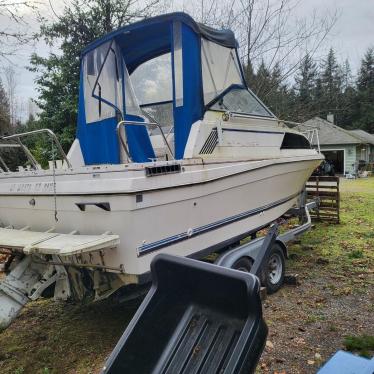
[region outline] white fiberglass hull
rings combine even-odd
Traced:
[[[63,185],[58,176],[56,180],[57,195],[43,193],[43,187],[36,187],[44,183],[41,179],[23,178],[10,180],[2,186],[0,193],[0,222],[4,227],[9,225],[18,228],[28,226],[30,230],[47,231],[53,227],[58,233],[68,233],[76,230],[83,234],[100,234],[109,231],[120,236],[120,245],[116,248],[105,252],[105,265],[112,268],[123,269],[125,273],[138,275],[149,271],[150,262],[155,255],[161,252],[184,256],[189,256],[233,239],[269,223],[283,214],[294,204],[305,182],[321,160],[317,157],[306,157],[273,161],[269,160],[217,165],[216,170],[210,171],[196,167],[184,173],[193,182],[178,186],[172,185],[168,188],[165,182],[173,183],[173,178],[182,174],[164,175],[145,178],[153,189],[138,191],[105,193],[99,192],[101,183],[74,176]],[[77,182],[89,187],[97,193],[84,194],[67,192]],[[207,179],[213,172],[222,176],[212,179]],[[103,203],[110,207],[109,211],[99,207]],[[120,178],[116,177],[111,184],[117,186]],[[84,210],[78,209],[81,203],[86,204]],[[57,223],[55,219],[55,202],[57,207]],[[129,181],[123,180],[124,185]]]

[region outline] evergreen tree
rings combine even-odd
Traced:
[[[283,83],[281,70],[278,64],[277,64],[270,70],[266,65],[263,60],[255,73],[250,65],[249,69],[246,65],[244,71],[245,77],[248,85],[252,90],[269,108],[277,117],[284,119],[289,119],[292,103],[290,96],[290,91],[286,83]]]
[[[361,66],[359,72],[357,80],[357,88],[358,94],[357,111],[355,125],[371,133],[374,133],[374,48],[369,48],[365,54],[361,62]]]
[[[0,135],[3,135],[9,132],[10,128],[10,122],[9,103],[8,98],[6,92],[4,88],[1,79],[0,82]]]
[[[289,90],[287,84],[282,81],[282,73],[279,65],[276,64],[270,73],[269,82],[267,86],[267,90],[264,94],[263,100],[278,117],[285,120],[290,120],[290,109],[291,101],[289,95]]]
[[[244,77],[249,87],[253,88],[253,84],[255,79],[255,75],[253,67],[251,62],[249,59],[248,63],[243,66]]]
[[[264,61],[262,59],[262,61],[257,70],[252,83],[251,86],[252,90],[261,98],[263,98],[265,94],[265,93],[269,92],[272,85],[272,75],[268,68],[266,66]]]
[[[313,95],[316,83],[317,71],[316,65],[309,54],[307,54],[301,64],[298,70],[297,74],[295,78],[295,89],[298,93],[299,98],[300,102],[305,103],[309,103],[313,100]]]
[[[267,68],[263,60],[257,69],[256,73],[252,73],[252,79],[249,81],[247,80],[249,86],[264,103],[279,117],[284,119],[285,107],[287,104],[287,99],[286,95],[287,91],[287,86],[281,84],[281,72],[279,66],[275,65],[272,70]]]
[[[339,117],[339,121],[338,125],[344,128],[353,128],[353,121],[357,103],[357,93],[355,89],[354,84],[352,73],[348,59],[347,58],[341,68],[342,83],[341,104],[341,111]]]
[[[316,83],[317,75],[318,74],[316,65],[309,54],[307,54],[301,64],[296,75],[295,80],[294,90],[296,95],[295,100],[296,109],[298,113],[297,117],[297,121],[303,121],[307,120],[314,115],[315,109]]]
[[[353,86],[353,79],[352,72],[349,61],[350,60],[346,59],[343,65],[341,70],[342,70],[341,74],[342,78],[342,87],[343,91],[345,91]]]
[[[329,52],[325,61],[323,61],[322,66],[321,82],[322,90],[322,97],[324,104],[324,114],[325,116],[330,112],[336,115],[340,113],[339,112],[341,101],[341,95],[342,83],[341,70],[336,59],[334,50],[331,48]]]

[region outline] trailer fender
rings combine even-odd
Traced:
[[[283,251],[283,253],[286,259],[290,258],[289,257],[288,254],[288,250],[287,246],[283,241],[278,238],[277,239],[275,242],[276,243],[278,243],[281,247]]]

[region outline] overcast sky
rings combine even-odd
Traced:
[[[335,49],[337,56],[340,61],[344,61],[347,57],[350,62],[354,74],[356,72],[361,58],[367,48],[374,45],[374,0],[301,0],[297,12],[300,17],[308,17],[316,8],[320,13],[338,11],[339,17],[336,24],[324,46],[324,53],[331,46]],[[46,56],[52,49],[40,43],[35,45],[25,47],[16,54],[12,59],[12,64],[16,71],[17,83],[17,94],[21,101],[27,102],[28,98],[38,96],[34,82],[35,75],[26,69],[30,55],[34,51],[41,55]],[[48,18],[54,17],[47,0],[41,0],[45,3],[41,12]],[[26,18],[29,18],[31,24],[30,29],[36,31],[37,25],[33,17],[26,12]],[[61,10],[61,0],[54,0],[52,2],[57,13]]]

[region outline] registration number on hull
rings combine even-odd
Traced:
[[[9,190],[10,192],[23,193],[53,193],[54,189],[54,183],[52,182],[41,182],[37,183],[17,183],[11,184]]]

